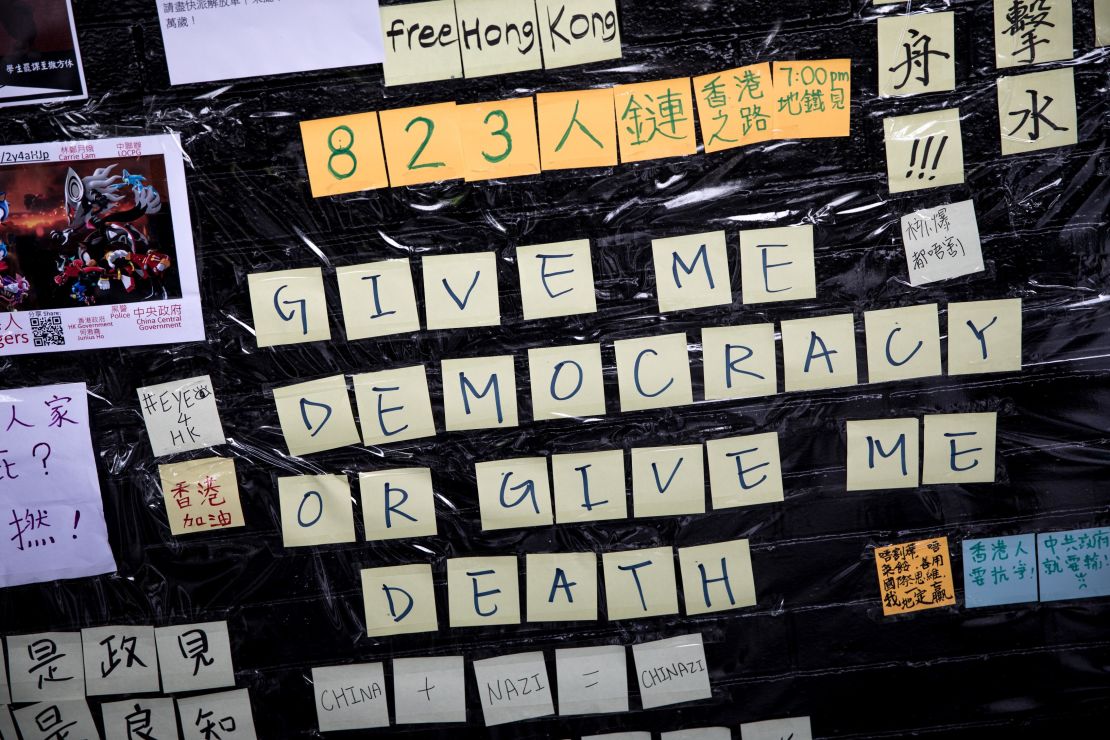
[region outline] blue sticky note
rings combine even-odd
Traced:
[[[1041,601],[1049,601],[1077,598],[1092,598],[1110,595],[1110,529],[1094,528],[1037,534]]]
[[[1011,536],[964,540],[962,544],[963,553],[965,604],[969,608],[1036,601],[1038,597],[1038,587],[1034,533]]]

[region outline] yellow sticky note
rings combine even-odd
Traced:
[[[514,359],[511,355],[447,360],[442,361],[443,401],[446,431],[462,431],[474,429],[517,427],[518,421]]]
[[[1050,148],[1075,145],[1078,140],[1078,129],[1074,82],[1074,68],[1069,67],[1008,77],[1000,77],[997,81],[997,91],[1002,155],[1018,154]]]
[[[938,308],[937,303],[906,307],[864,312],[868,377],[870,383],[875,383],[938,376],[942,374]]]
[[[447,559],[447,581],[449,597],[450,627],[488,626],[520,623],[520,610],[518,568],[517,558],[512,556],[455,558]]]
[[[622,53],[620,31],[616,0],[537,0],[541,37],[545,69],[553,69],[621,58]]]
[[[311,192],[314,198],[388,187],[388,180],[377,112],[370,112],[330,118],[302,121],[300,127]]]
[[[706,511],[704,457],[702,445],[691,445],[639,448],[632,448],[631,455],[634,512],[636,518],[702,513]]]
[[[695,154],[697,147],[694,122],[695,115],[691,92],[691,82],[689,78],[672,79],[615,86],[613,93],[621,162],[631,162]]]
[[[924,447],[923,480],[924,484],[975,483],[990,483],[995,481],[996,469],[996,436],[997,414],[993,412],[928,415],[924,416]]]
[[[264,347],[327,340],[331,339],[322,272],[318,267],[248,274],[248,287],[258,347]]]
[[[422,267],[427,328],[431,330],[500,325],[500,305],[495,252],[480,252],[462,254],[429,256],[422,259]]]
[[[775,106],[772,123],[775,139],[833,137],[850,135],[851,75],[851,59],[831,59],[823,60],[774,62],[772,71]]]
[[[528,622],[597,621],[598,608],[597,556],[593,553],[579,553],[527,554],[526,559],[526,617]]]
[[[772,139],[772,124],[775,102],[770,63],[764,62],[693,78],[693,88],[704,141],[704,149],[708,153],[730,149]]]
[[[360,571],[368,636],[372,637],[429,632],[434,632],[438,630],[434,585],[431,566],[427,564],[413,564],[401,566],[366,569]]]
[[[989,301],[959,302],[948,304],[948,375],[954,375],[1020,371],[1022,366],[1022,328],[1021,299],[1002,299]]]
[[[955,59],[954,12],[930,12],[880,17],[878,21],[878,83],[880,96],[906,96],[955,89]]]
[[[466,165],[465,178],[468,182],[536,174],[540,172],[538,137],[533,97],[458,106],[458,117],[461,133],[462,147]]]
[[[742,539],[678,549],[679,562],[685,599],[685,609],[688,616],[724,611],[755,605],[757,601],[748,540]]]
[[[394,259],[377,262],[337,268],[336,272],[346,333],[348,341],[419,331],[420,325],[410,267],[408,259]]]
[[[533,419],[538,421],[599,416],[605,415],[605,398],[600,343],[573,346],[540,348],[530,348],[528,352]]]
[[[920,452],[919,420],[915,418],[898,418],[870,420],[847,421],[847,490],[852,491],[918,487],[919,478]]]
[[[810,299],[816,297],[815,263],[812,225],[743,230],[739,234],[743,303],[750,304]]]
[[[1013,0],[994,0],[993,6],[996,68],[1005,68],[1073,59],[1072,11],[1072,0]]]
[[[788,392],[842,387],[856,384],[858,380],[856,349],[855,323],[852,313],[821,317],[781,321],[785,388]]]
[[[395,110],[383,111],[379,114],[390,182],[395,187],[462,178],[467,168],[462,153],[458,115],[455,103],[449,102]]]
[[[560,524],[621,519],[627,518],[627,500],[624,457],[623,450],[603,451],[552,455],[551,462],[556,522]]]
[[[704,328],[701,333],[702,345],[705,401],[740,398],[749,398],[776,394],[778,389],[774,329],[774,325],[769,323],[737,326]]]
[[[617,143],[612,88],[554,93],[543,93],[536,96],[537,116],[542,170],[552,170],[591,167],[610,167],[617,164]]]
[[[778,436],[773,432],[706,441],[713,510],[784,501],[784,496]]]
[[[236,475],[234,460],[229,458],[211,457],[158,466],[164,502],[171,533],[175,536],[245,526]]]
[[[543,457],[530,457],[476,463],[475,470],[483,531],[551,525],[553,518],[547,459]]]
[[[955,108],[883,119],[889,191],[897,193],[964,183],[964,163],[959,108]]]
[[[626,412],[692,404],[693,400],[686,333],[675,333],[642,338],[619,340],[614,343],[615,349],[621,412]]]
[[[383,71],[386,86],[459,78],[463,76],[462,64],[454,0],[430,0],[432,1],[380,6],[380,13],[384,52]]]
[[[344,376],[336,376],[272,389],[281,428],[291,455],[303,455],[359,443],[359,436],[354,420]]]
[[[435,436],[436,432],[425,370],[424,366],[420,365],[352,376],[355,396],[362,428],[363,442],[367,446],[398,442]]]
[[[1110,0],[1094,0],[1094,20],[1095,26],[1096,46],[1103,47],[1110,46]]]
[[[889,616],[945,606],[956,606],[956,601],[947,536],[933,539],[876,547],[875,556],[884,616]]]
[[[344,475],[317,475],[313,476],[287,476],[278,478],[278,493],[284,546],[288,548],[354,542],[356,538],[354,529],[353,506],[348,478]]]
[[[535,3],[522,3],[511,0],[456,0],[456,15],[458,22],[464,73],[467,78],[471,78],[541,69],[543,63]]]
[[[437,527],[431,471],[426,468],[404,468],[359,473],[359,487],[366,538],[368,542],[374,541],[431,536],[437,535]]]
[[[674,614],[678,613],[678,601],[673,552],[671,547],[660,547],[647,549],[604,553],[602,557],[605,588],[607,617],[611,621]]]
[[[711,232],[652,240],[652,250],[659,309],[664,312],[728,304],[732,303],[731,282],[727,252],[725,231]]]
[[[516,251],[524,319],[531,320],[597,312],[590,243],[587,239],[555,243],[520,247]]]

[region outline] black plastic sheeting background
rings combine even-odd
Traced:
[[[714,693],[712,701],[645,712],[586,718],[551,718],[485,730],[472,683],[470,726],[393,727],[374,736],[540,738],[625,730],[668,730],[809,714],[817,737],[1060,737],[1110,718],[1110,599],[932,611],[883,619],[871,549],[877,544],[948,534],[960,585],[959,541],[970,537],[1110,525],[1110,274],[1107,50],[1095,50],[1089,0],[1075,0],[1075,61],[1038,67],[1075,66],[1080,145],[1007,158],[1000,157],[990,1],[913,4],[956,11],[957,91],[895,100],[878,100],[875,81],[876,17],[906,10],[854,0],[754,2],[627,0],[621,4],[624,59],[585,67],[384,89],[379,66],[170,88],[153,0],[77,0],[75,12],[91,98],[83,104],[5,110],[0,124],[4,144],[179,131],[184,142],[208,343],[0,360],[5,387],[72,381],[88,382],[96,450],[118,575],[0,590],[0,633],[228,619],[239,686],[250,688],[260,738],[316,736],[310,667],[411,656],[464,654],[469,660],[543,648],[552,674],[554,647],[634,643],[699,630],[705,637]],[[309,194],[297,123],[304,119],[448,100],[467,102],[712,72],[760,60],[853,58],[851,137],[761,144],[730,152],[476,184],[449,183],[312,200]],[[849,312],[869,309],[1005,297],[1024,299],[1024,370],[1019,374],[936,378],[620,415],[611,343],[614,339],[686,330],[696,382],[700,375],[699,328]],[[759,606],[715,615],[562,626],[539,624],[370,640],[364,636],[359,568],[433,560],[445,626],[444,558],[453,556],[693,545],[750,537]],[[472,463],[504,457],[675,443],[772,430],[781,434],[786,502],[700,515],[482,533]],[[440,359],[504,353],[516,355],[522,426],[517,430],[457,433],[381,448],[353,447],[299,459],[286,456],[269,388],[301,380],[425,363],[436,403]],[[818,298],[812,301],[658,314],[650,258],[651,238],[713,230],[766,227],[806,223],[815,225]],[[419,333],[385,340],[344,341],[333,268],[365,261],[477,250],[498,252],[503,320],[501,327]],[[229,442],[219,453],[235,456],[248,527],[216,536],[170,537],[135,387],[211,373]],[[430,539],[285,550],[278,523],[276,475],[348,472],[401,466],[430,466],[440,496],[440,536]],[[999,455],[996,483],[860,493],[845,492],[844,420],[997,410]],[[882,117],[959,106],[967,172],[964,185],[890,197],[886,186]],[[335,341],[267,350],[255,348],[245,277],[249,272],[323,266]],[[908,286],[898,219],[908,211],[971,197],[976,204],[987,269],[971,276],[918,288]],[[599,310],[593,315],[524,323],[513,257],[515,246],[586,237],[593,243]],[[526,347],[602,341],[609,414],[589,421],[528,422]]]

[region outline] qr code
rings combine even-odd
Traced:
[[[49,346],[62,346],[66,344],[61,315],[46,315],[44,316],[33,316],[30,320],[34,346],[38,347]]]

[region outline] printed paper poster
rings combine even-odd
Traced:
[[[76,383],[0,391],[0,427],[3,431],[3,448],[0,452],[0,476],[3,494],[0,506],[4,535],[0,540],[0,587],[98,575],[115,571],[116,565],[108,542],[102,500],[92,448],[85,383]]]
[[[86,99],[87,94],[79,49],[69,0],[4,0],[0,20],[0,107]]]
[[[157,136],[0,146],[0,356],[199,341],[204,337],[181,145],[176,133]]]
[[[156,4],[172,86],[176,85],[383,63],[384,56],[377,0],[283,0],[279,2],[165,2],[161,0],[147,0]]]

